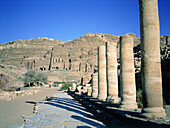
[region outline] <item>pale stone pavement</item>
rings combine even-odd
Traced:
[[[51,101],[48,101],[43,104],[38,104],[38,113],[35,115],[29,115],[25,116],[26,120],[25,124],[17,125],[10,126],[9,128],[15,128],[19,127],[30,128],[38,128],[36,127],[45,128],[51,127],[60,128],[102,128],[106,127],[103,123],[95,119],[95,116],[94,116],[83,107],[82,107],[80,103],[79,103],[66,93],[61,93],[63,94],[56,94],[53,96]]]

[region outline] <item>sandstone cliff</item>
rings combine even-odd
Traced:
[[[110,41],[114,41],[118,42],[117,51],[118,51],[117,56],[118,54],[118,64],[119,62],[119,37],[121,36],[116,36],[108,34],[92,33],[86,33],[85,35],[81,36],[81,37],[71,41],[61,41],[53,39],[43,38],[32,39],[24,40],[18,40],[2,44],[0,44],[0,62],[3,63],[11,65],[16,65],[27,69],[38,70],[68,70],[88,72],[94,72],[94,70],[97,70],[97,57],[98,47],[101,45],[105,45],[105,42]],[[140,71],[141,58],[140,51],[140,44],[139,46],[140,41],[139,37],[132,33],[128,33],[134,38],[134,50],[135,64],[136,72]],[[162,60],[170,58],[170,53],[169,36],[161,36],[160,40],[161,42],[161,56]]]

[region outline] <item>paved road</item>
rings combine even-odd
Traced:
[[[38,107],[38,114],[36,115],[30,115],[26,116],[27,120],[25,126],[24,124],[24,128],[37,127],[41,127],[45,128],[49,127],[62,128],[100,128],[107,127],[100,121],[99,121],[89,112],[70,96],[66,93],[63,93],[59,94],[55,94],[52,98],[52,100],[47,102],[43,104],[39,104]],[[11,128],[15,128],[23,125],[15,125],[10,127]]]

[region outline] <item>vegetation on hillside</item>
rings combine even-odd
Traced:
[[[69,87],[71,87],[73,82],[61,82],[62,86],[60,89],[61,91],[64,90],[68,90]]]
[[[47,84],[48,82],[48,78],[44,73],[31,70],[30,70],[25,74],[24,81],[24,85],[27,86],[35,86],[39,84],[40,83],[42,83]]]

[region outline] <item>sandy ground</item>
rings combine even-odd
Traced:
[[[60,89],[52,88],[47,88],[45,89],[44,89],[40,92],[35,95],[30,95],[22,97],[16,98],[10,101],[6,101],[0,102],[0,128],[7,128],[12,125],[19,124],[25,123],[24,122],[22,116],[22,115],[26,115],[33,114],[34,101],[35,102],[43,101],[46,97],[47,96],[52,96],[53,94],[62,93],[62,91],[56,91]]]

